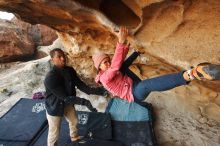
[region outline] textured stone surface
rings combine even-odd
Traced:
[[[43,57],[41,52],[41,56],[37,51],[35,51],[37,46],[46,46],[52,44],[52,43],[56,38],[57,40],[57,35],[55,31],[43,25],[32,25],[21,21],[15,18],[12,21],[0,20],[0,30],[1,28],[0,37],[0,42],[1,46],[0,53],[0,62],[10,62],[20,60],[29,60],[35,58]]]
[[[18,27],[14,24],[13,23],[8,21],[0,20],[0,47],[1,45],[0,52],[0,62],[5,62],[19,60],[23,60],[31,58],[32,55],[33,57],[34,51],[34,45],[31,38],[24,29]]]
[[[129,39],[132,47],[141,47],[145,52],[135,63],[131,68],[144,79],[158,76],[169,73],[177,72],[183,69],[187,69],[201,62],[210,62],[220,64],[219,53],[220,55],[220,48],[219,44],[220,40],[220,1],[212,0],[207,1],[203,0],[194,1],[190,0],[124,0],[120,1],[116,0],[98,0],[88,1],[78,0],[52,1],[32,0],[26,4],[23,0],[11,1],[2,0],[0,3],[0,10],[5,10],[14,13],[21,19],[33,24],[43,24],[53,28],[59,32],[59,37],[63,45],[64,50],[68,53],[69,64],[75,67],[78,73],[89,82],[94,83],[93,79],[96,73],[91,61],[91,55],[99,51],[102,51],[112,55],[114,51],[114,46],[117,41],[114,30],[120,25],[124,25],[128,27],[132,35]],[[220,87],[220,82],[203,82],[193,81],[189,85],[180,87],[164,92],[154,92],[146,99],[153,104],[155,108],[156,118],[156,134],[159,144],[163,146],[202,146],[211,145],[216,146],[220,145],[219,135],[220,129]],[[92,103],[103,109],[105,104],[99,105],[104,102],[93,98]],[[27,96],[30,95],[31,88],[28,88]],[[14,88],[7,84],[8,88]],[[33,85],[32,88],[39,87]],[[7,86],[2,84],[3,87]]]
[[[55,30],[52,29],[44,25],[36,24],[37,25],[32,25],[28,23],[24,22],[20,20],[15,17],[12,20],[12,22],[16,24],[16,26],[17,26],[26,30],[29,36],[31,36],[32,39],[36,47],[37,46],[47,46],[52,44],[54,40],[58,39],[57,38],[57,35],[55,31]]]

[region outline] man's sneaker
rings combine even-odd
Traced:
[[[206,64],[200,64],[192,70],[192,73],[195,78],[199,80],[219,80],[220,78],[220,65],[212,64],[204,63]]]
[[[71,141],[74,142],[79,141],[81,139],[80,136],[76,135],[78,136],[72,137],[71,136]]]

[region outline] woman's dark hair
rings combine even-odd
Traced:
[[[51,58],[53,58],[55,54],[55,52],[59,52],[65,54],[63,50],[59,48],[54,48],[54,49],[49,52],[51,53],[49,53]]]

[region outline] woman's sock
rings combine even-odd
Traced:
[[[193,69],[189,69],[191,70],[187,70],[185,73],[187,74],[188,81],[191,81],[195,79],[195,77],[193,75]]]

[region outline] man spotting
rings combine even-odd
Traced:
[[[69,123],[70,135],[72,141],[75,141],[81,138],[77,135],[77,119],[75,109],[73,104],[80,104],[78,103],[86,104],[90,110],[94,111],[97,110],[93,108],[88,100],[76,97],[76,86],[80,90],[88,94],[105,95],[106,91],[101,87],[96,88],[92,88],[86,85],[77,75],[76,71],[71,67],[66,66],[66,57],[64,53],[61,49],[57,48],[50,51],[51,60],[54,65],[51,70],[47,74],[44,83],[46,91],[46,98],[45,103],[47,114],[47,118],[49,126],[48,137],[48,141],[47,139],[48,146],[58,146],[58,141],[62,117],[64,116],[68,123]]]

